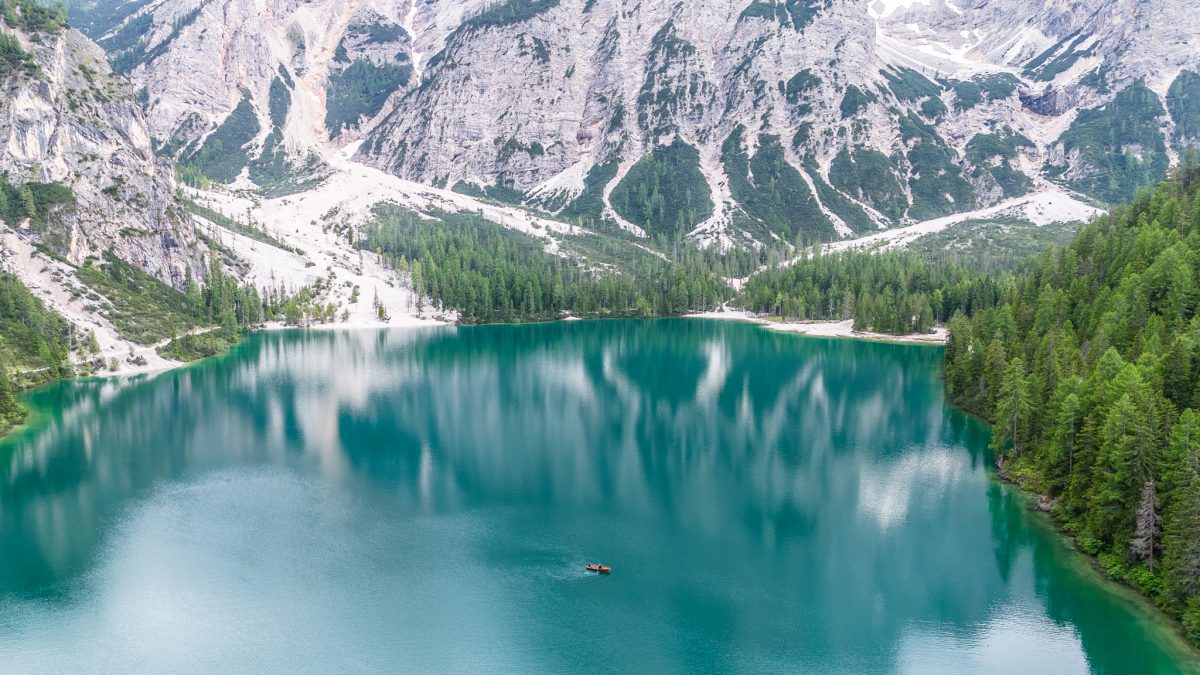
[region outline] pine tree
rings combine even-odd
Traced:
[[[1007,443],[1012,442],[1014,455],[1021,455],[1026,425],[1032,412],[1028,383],[1024,371],[1024,365],[1021,358],[1015,357],[1009,364],[1003,375],[996,406],[996,417],[998,424],[993,440],[993,448],[998,453],[1003,451]]]
[[[1065,469],[1064,483],[1070,481],[1073,476],[1075,468],[1074,458],[1078,432],[1078,423],[1081,407],[1080,398],[1073,392],[1066,396],[1058,407],[1058,413],[1051,436],[1054,449],[1051,459],[1052,466],[1059,466]]]
[[[14,394],[10,371],[4,358],[0,356],[0,427],[6,428],[24,420],[25,412],[16,399]]]
[[[994,417],[1000,395],[1000,391],[1009,362],[1004,344],[999,338],[994,338],[988,346],[984,362],[983,378],[981,383],[984,393],[984,401],[986,409],[989,415]]]
[[[22,217],[28,218],[36,222],[39,216],[35,199],[30,185],[26,183],[18,190],[19,201],[22,211]]]
[[[1170,609],[1181,612],[1190,599],[1200,593],[1200,474],[1192,473],[1175,498],[1168,510],[1163,538],[1164,550],[1163,570],[1164,586],[1163,602]]]

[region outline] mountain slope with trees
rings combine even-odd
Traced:
[[[1069,246],[1046,254],[1031,270],[1007,285],[997,306],[951,320],[946,357],[946,384],[953,401],[995,423],[994,446],[1003,473],[1030,489],[1048,496],[1051,515],[1086,553],[1097,555],[1104,572],[1141,590],[1181,622],[1189,639],[1200,645],[1200,311],[1200,168],[1187,162],[1172,178],[1084,228]]]

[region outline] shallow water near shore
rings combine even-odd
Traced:
[[[680,319],[369,331],[271,332],[254,335],[226,356],[135,381],[91,380],[53,384],[26,397],[39,412],[31,425],[0,443],[0,672],[879,672],[1175,673],[1197,671],[1196,657],[1154,610],[1102,580],[1016,492],[992,480],[985,425],[945,405],[939,348],[785,335],[744,323]],[[587,574],[589,561],[613,566],[609,577]]]

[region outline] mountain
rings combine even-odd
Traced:
[[[1139,186],[1156,181],[1185,148],[1195,145],[1200,121],[1200,23],[1185,0],[1118,0],[1097,5],[1061,0],[981,0],[953,3],[940,0],[707,0],[698,4],[623,0],[396,0],[260,3],[249,0],[83,0],[72,7],[72,21],[107,49],[114,64],[141,89],[158,152],[178,159],[184,176],[263,188],[268,197],[302,191],[330,175],[329,153],[357,148],[356,160],[406,179],[538,209],[588,227],[618,226],[637,235],[689,236],[703,244],[835,239],[991,207],[1034,193],[1066,194],[1103,204],[1125,201]]]
[[[150,344],[169,336],[174,326],[149,300],[164,297],[204,274],[211,257],[189,214],[178,205],[171,163],[155,155],[149,128],[132,85],[110,69],[105,52],[79,32],[67,27],[64,13],[26,0],[0,0],[0,145],[0,242],[4,273],[0,275],[0,362],[18,369],[17,382],[25,386],[69,374],[106,368],[164,365]],[[153,325],[170,326],[155,336]]]
[[[32,3],[7,0],[0,3],[4,16],[0,21],[0,78],[6,94],[0,102],[0,171],[4,176],[3,220],[27,240],[51,254],[75,264],[108,251],[164,280],[182,283],[189,270],[196,269],[190,248],[197,242],[188,218],[174,206],[174,185],[170,165],[153,155],[150,132],[132,88],[109,68],[105,53],[81,34],[64,26],[61,17]]]

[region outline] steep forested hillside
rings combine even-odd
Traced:
[[[570,314],[577,316],[668,316],[712,308],[730,292],[713,272],[713,264],[673,264],[648,253],[623,261],[620,270],[598,270],[575,259],[544,251],[542,240],[504,229],[478,216],[442,213],[439,220],[429,220],[394,206],[380,207],[359,245],[388,259],[418,292],[418,303],[427,299],[441,308],[455,311],[462,322],[473,323],[551,320]],[[592,260],[604,258],[596,242],[577,244],[589,247]]]
[[[1004,472],[1022,484],[1049,497],[1049,511],[1088,553],[1096,554],[1107,573],[1140,589],[1181,620],[1189,638],[1200,645],[1200,405],[1200,170],[1188,163],[1155,191],[1142,191],[1133,203],[1085,227],[1068,247],[1046,254],[1030,272],[1011,284],[996,307],[950,321],[946,377],[948,390],[957,403],[995,422],[994,443]]]
[[[811,255],[786,267],[774,267],[752,277],[742,293],[741,304],[759,313],[768,313],[786,320],[854,320],[855,330],[898,335],[927,332],[957,313],[972,314],[995,305],[1005,284],[1010,283],[1009,277],[978,275],[960,266],[949,264],[930,264],[921,256],[908,252],[870,253],[853,251],[822,256],[818,246]]]

